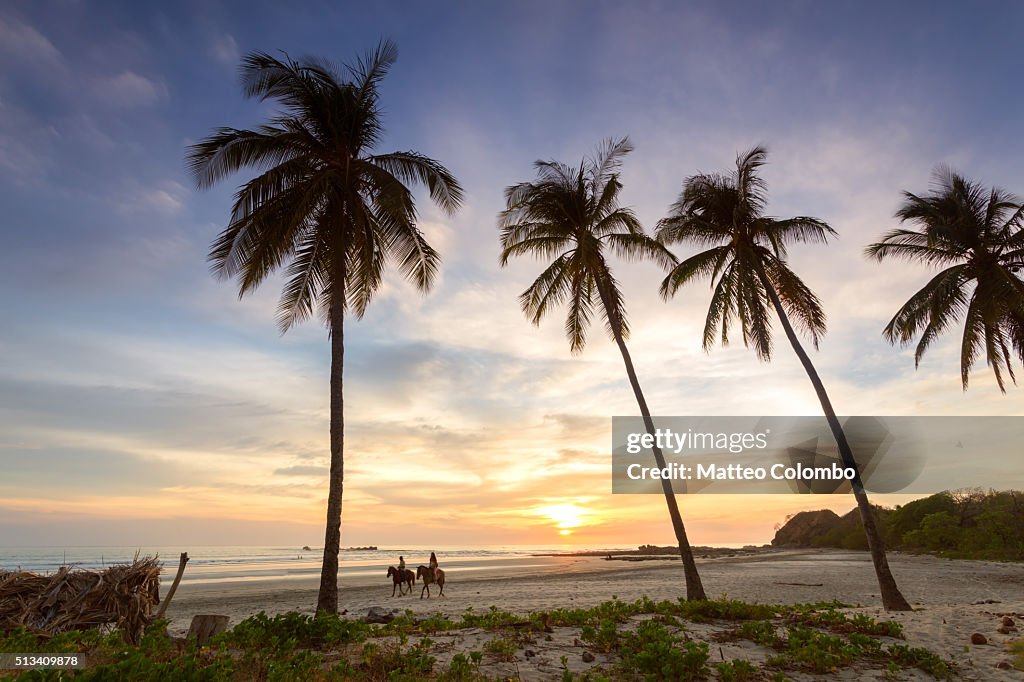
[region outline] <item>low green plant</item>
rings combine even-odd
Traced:
[[[591,625],[584,625],[581,631],[580,639],[589,644],[598,651],[604,653],[609,653],[617,649],[619,644],[619,636],[615,621],[611,620],[602,620],[596,628]]]
[[[214,638],[210,645],[261,651],[265,654],[289,651],[297,648],[327,650],[347,644],[362,642],[372,633],[371,627],[362,621],[345,619],[333,614],[319,613],[314,616],[291,612],[270,617],[263,611],[240,622],[230,630]]]
[[[785,667],[797,666],[819,674],[832,672],[851,663],[860,653],[859,649],[840,637],[819,632],[808,628],[794,626],[789,628],[785,646],[785,651],[779,662],[783,662]]]
[[[1007,649],[1013,657],[1013,664],[1016,669],[1020,670],[1024,670],[1024,639],[1018,639],[1012,641],[1007,644]]]
[[[706,600],[690,601],[680,598],[678,607],[674,614],[691,621],[700,622],[716,619],[729,620],[760,620],[773,618],[777,615],[778,607],[772,605],[754,604],[729,599],[724,596],[716,600]]]
[[[736,659],[732,661],[717,663],[716,668],[720,682],[746,682],[760,679],[760,672],[758,668],[748,661],[741,659]]]
[[[621,658],[621,669],[628,674],[637,674],[646,680],[668,680],[675,681],[704,679],[711,672],[708,666],[709,652],[708,644],[704,642],[683,641],[668,630],[664,625],[652,620],[646,620],[639,625],[635,633],[623,633],[619,650]]]
[[[892,661],[900,665],[917,668],[929,674],[938,679],[950,679],[952,675],[949,665],[937,655],[926,649],[918,647],[911,647],[904,645],[895,644],[888,647],[887,651]]]
[[[483,655],[481,651],[471,651],[468,656],[462,653],[455,654],[449,664],[448,669],[441,674],[438,679],[444,682],[471,682],[480,678],[480,667]]]
[[[367,642],[363,645],[362,656],[362,669],[369,680],[386,680],[390,682],[417,682],[431,673],[436,659],[429,655],[429,643],[420,642],[407,648],[408,638],[401,634],[396,641],[379,642]]]
[[[775,626],[771,621],[763,620],[757,621],[749,621],[742,624],[735,632],[738,637],[752,641],[763,646],[774,647],[779,645],[780,639]]]
[[[516,641],[506,637],[497,637],[487,641],[484,645],[484,652],[502,661],[509,661],[514,660],[516,652],[518,648]]]

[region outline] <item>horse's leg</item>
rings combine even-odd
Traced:
[[[444,580],[442,579],[438,584],[440,588],[440,596],[443,596]]]

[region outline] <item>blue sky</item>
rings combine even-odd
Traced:
[[[1021,3],[550,3],[177,3],[6,2],[0,9],[0,306],[0,544],[148,543],[154,531],[170,542],[316,543],[326,486],[328,346],[323,328],[311,322],[281,337],[274,326],[275,281],[244,301],[206,272],[205,250],[226,219],[234,181],[198,194],[184,172],[183,149],[219,125],[254,125],[272,108],[241,98],[236,76],[239,56],[256,49],[348,61],[387,36],[400,44],[400,59],[382,86],[388,131],[380,149],[415,149],[442,160],[464,183],[468,201],[454,219],[421,202],[422,227],[445,259],[438,285],[425,299],[392,276],[367,316],[348,333],[349,470],[344,544],[409,541],[402,515],[431,510],[437,541],[539,542],[552,525],[551,508],[572,505],[582,518],[579,542],[632,541],[643,518],[645,541],[669,541],[672,533],[653,502],[606,494],[609,416],[636,411],[614,347],[595,332],[584,356],[571,358],[556,316],[538,329],[525,322],[515,300],[539,266],[525,261],[500,270],[494,221],[504,186],[530,178],[537,157],[576,161],[604,137],[629,134],[637,148],[623,167],[624,199],[649,227],[664,214],[687,174],[728,168],[737,150],[767,143],[772,214],[821,216],[841,233],[836,245],[794,250],[793,265],[823,298],[831,329],[815,359],[841,412],[885,414],[1021,414],[1019,389],[1002,397],[982,367],[966,395],[959,389],[955,335],[936,346],[915,373],[911,353],[884,345],[880,328],[927,274],[922,268],[865,262],[860,250],[890,227],[901,190],[925,191],[931,169],[942,161],[987,184],[1023,192],[1019,35]],[[630,343],[651,405],[661,414],[815,413],[814,395],[787,348],[778,344],[776,362],[764,366],[740,346],[701,352],[699,334],[709,291],[697,285],[666,306],[655,295],[659,274],[651,265],[620,264],[635,335]],[[762,542],[783,514],[822,501],[764,497],[758,526],[724,498],[683,501],[695,542]]]

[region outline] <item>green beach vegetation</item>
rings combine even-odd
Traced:
[[[591,608],[550,610],[523,615],[492,608],[481,612],[468,610],[460,617],[417,617],[410,611],[381,626],[322,612],[314,616],[291,613],[272,616],[257,613],[204,645],[167,636],[166,621],[153,622],[138,647],[125,646],[119,633],[70,632],[44,639],[22,629],[0,636],[0,652],[82,653],[91,664],[86,670],[10,672],[0,678],[21,680],[202,680],[206,681],[263,680],[288,681],[327,680],[402,681],[433,680],[464,681],[509,679],[502,666],[513,666],[542,641],[558,640],[589,665],[570,670],[567,656],[562,659],[561,680],[783,680],[793,672],[819,673],[872,670],[893,674],[914,669],[938,680],[951,678],[952,665],[928,650],[904,645],[900,624],[844,612],[846,605],[833,602],[782,606],[744,603],[724,598],[712,600],[655,601],[645,598],[628,603],[614,598]],[[712,660],[711,646],[750,641],[749,659]],[[708,642],[693,638],[688,632],[698,625],[712,629]]]

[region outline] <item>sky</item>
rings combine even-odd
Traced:
[[[463,183],[467,201],[456,217],[445,216],[419,193],[420,225],[444,261],[433,292],[420,296],[392,270],[366,316],[346,328],[346,475],[342,545],[670,544],[674,538],[660,496],[611,494],[611,417],[637,411],[617,350],[596,328],[583,355],[571,356],[558,312],[536,328],[523,317],[516,298],[542,267],[528,258],[499,268],[496,220],[504,186],[531,179],[537,158],[576,163],[606,137],[629,135],[636,148],[622,166],[623,198],[649,230],[665,214],[689,174],[729,169],[737,152],[764,143],[769,149],[769,214],[822,217],[840,233],[834,244],[793,249],[790,264],[822,298],[830,329],[813,358],[840,414],[893,415],[1021,415],[1020,388],[1001,395],[983,364],[964,393],[958,378],[959,330],[936,343],[915,372],[912,350],[887,346],[879,333],[892,314],[929,276],[926,267],[866,261],[862,248],[893,226],[901,190],[925,192],[935,164],[947,163],[982,183],[1024,193],[1020,35],[1022,3],[708,2],[297,3],[247,2],[136,3],[8,0],[0,9],[0,545],[315,545],[322,542],[327,484],[329,345],[325,328],[312,320],[281,336],[274,322],[279,278],[240,302],[233,284],[210,276],[205,259],[244,174],[200,193],[185,172],[184,149],[218,126],[256,126],[274,107],[242,98],[237,72],[240,57],[253,49],[350,61],[387,36],[399,44],[399,60],[381,86],[387,130],[378,151],[415,149],[445,163]],[[628,345],[655,415],[817,414],[811,384],[780,335],[770,365],[739,344],[702,351],[700,342],[709,286],[696,283],[665,304],[656,294],[662,275],[653,264],[616,262],[633,331]],[[852,509],[846,497],[690,495],[679,502],[694,544],[765,544],[786,515],[808,508]]]

